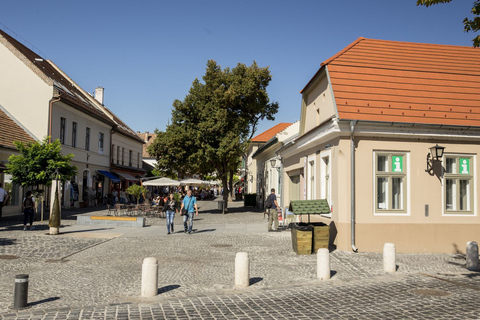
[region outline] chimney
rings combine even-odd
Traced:
[[[104,105],[104,88],[102,87],[98,87],[96,88],[95,89],[95,99],[103,105]]]

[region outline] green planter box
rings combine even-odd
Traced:
[[[319,248],[329,248],[329,226],[323,223],[312,223],[313,229],[313,239],[312,237],[313,253],[317,254]]]
[[[299,200],[291,201],[289,208],[289,211],[293,212],[296,215],[308,215],[308,223],[303,223],[291,224],[292,236],[292,242],[293,250],[298,254],[306,254],[317,253],[318,249],[323,248],[329,248],[329,226],[323,223],[310,223],[310,214],[330,214],[330,209],[326,199],[318,199],[316,200]],[[298,233],[300,229],[304,230],[302,234]]]
[[[313,226],[306,224],[300,223],[292,224],[291,229],[292,243],[292,247],[295,252],[299,255],[310,255],[312,252],[312,244]]]
[[[250,206],[255,207],[256,205],[256,196],[258,196],[254,193],[250,194],[244,194],[244,206]]]

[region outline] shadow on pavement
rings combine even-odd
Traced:
[[[254,278],[250,278],[249,283],[250,285],[254,285],[254,284],[259,282],[263,280],[263,278],[259,277],[252,277]]]
[[[210,229],[198,230],[194,229],[194,233],[198,233],[211,232],[215,231],[217,229]]]
[[[53,297],[49,298],[33,302],[29,303],[28,304],[29,307],[37,305],[44,303],[55,301],[60,299],[60,297]]]
[[[180,285],[169,285],[158,289],[158,293],[157,294],[165,293],[170,291],[173,290],[177,289],[181,287]]]
[[[16,239],[0,238],[0,246],[11,245],[15,245],[16,243]]]
[[[254,212],[263,213],[263,211],[257,208],[253,207],[248,207],[242,206],[240,207],[233,207],[227,208],[225,213],[228,214],[242,213],[249,212]],[[211,209],[209,210],[201,211],[201,213],[216,214],[222,214],[222,210],[216,209]]]
[[[69,234],[76,233],[89,232],[96,231],[107,230],[111,230],[114,228],[99,228],[97,229],[80,230],[73,231],[61,232],[59,233],[62,234]]]

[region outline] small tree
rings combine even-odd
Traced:
[[[69,180],[76,174],[77,168],[69,163],[74,156],[73,154],[61,155],[61,144],[58,139],[53,142],[49,142],[49,136],[42,141],[36,141],[25,144],[21,142],[13,141],[20,155],[11,155],[8,160],[7,167],[7,173],[12,174],[12,184],[17,184],[23,187],[34,187],[33,192],[34,196],[43,202],[42,195],[43,191],[40,186],[47,186],[51,185],[52,177],[58,168],[57,175],[62,182]]]
[[[12,174],[12,183],[21,185],[23,187],[34,186],[38,192],[40,185],[50,185],[54,174],[57,167],[61,182],[65,182],[75,175],[77,168],[69,163],[74,156],[73,154],[61,155],[61,145],[58,139],[53,142],[49,142],[49,136],[42,141],[36,141],[25,144],[21,142],[15,141],[14,143],[17,149],[21,153],[18,155],[11,155],[8,160],[7,167],[7,173]]]
[[[140,196],[145,194],[147,190],[146,189],[145,187],[138,185],[134,184],[127,188],[126,191],[127,193],[133,195],[137,200],[137,206],[139,203]]]

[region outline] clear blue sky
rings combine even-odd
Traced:
[[[470,46],[475,34],[463,32],[463,18],[470,17],[473,0],[455,0],[451,3],[427,7],[416,6],[416,0],[299,0],[185,1],[63,0],[30,1],[26,0],[4,1],[0,4],[0,27],[15,37],[11,30],[38,48],[34,50],[54,62],[87,91],[93,92],[96,86],[105,87],[105,104],[136,131],[164,130],[171,113],[172,103],[175,99],[183,100],[195,78],[201,78],[204,73],[207,60],[214,59],[223,67],[233,67],[240,62],[250,65],[254,59],[261,67],[270,66],[272,81],[268,89],[270,99],[279,102],[280,108],[275,121],[261,123],[257,134],[280,122],[292,122],[299,119],[301,97],[299,92],[319,68],[320,63],[335,54],[359,37],[390,40]]]

